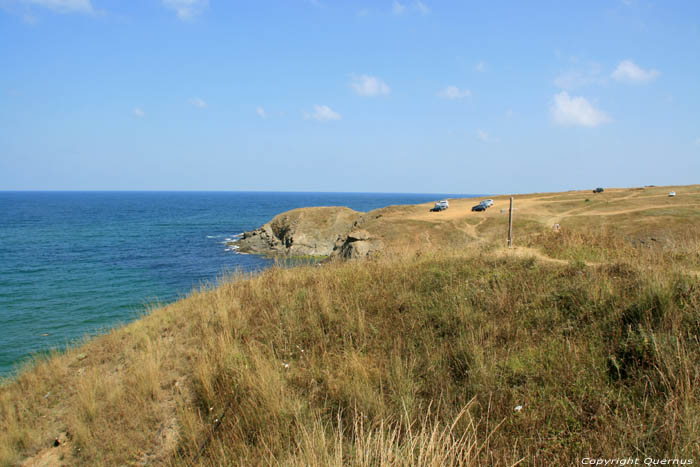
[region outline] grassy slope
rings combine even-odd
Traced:
[[[130,462],[160,464],[276,463],[286,465],[402,465],[433,464],[511,465],[522,459],[530,465],[568,464],[580,456],[696,457],[700,454],[700,283],[698,277],[700,187],[683,187],[674,201],[662,196],[670,188],[610,191],[597,198],[588,193],[528,195],[516,198],[516,251],[502,250],[504,197],[484,215],[466,211],[473,201],[451,201],[451,209],[428,218],[424,206],[382,209],[366,229],[385,238],[388,252],[370,261],[326,264],[321,267],[275,268],[253,278],[237,277],[152,312],[140,320],[62,354],[40,362],[0,389],[0,463],[12,465],[28,458],[29,464],[112,465]],[[55,449],[49,446],[57,435],[64,443]],[[557,233],[550,228],[554,220],[563,226]]]

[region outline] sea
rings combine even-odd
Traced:
[[[289,192],[0,192],[0,378],[10,378],[24,362],[36,355],[75,344],[85,337],[101,333],[142,316],[152,306],[171,302],[183,297],[193,288],[214,284],[218,279],[238,270],[253,273],[271,266],[272,260],[260,256],[239,254],[225,243],[243,232],[257,228],[279,213],[295,208],[313,206],[345,206],[364,212],[391,205],[423,203],[448,198],[478,196],[465,194],[312,193]]]

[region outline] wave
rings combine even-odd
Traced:
[[[235,234],[230,237],[225,238],[225,242],[222,243],[230,242],[234,242],[237,241],[241,238],[242,238],[244,234],[242,233],[237,233],[239,234]]]

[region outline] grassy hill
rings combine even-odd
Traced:
[[[0,465],[256,465],[569,465],[583,457],[700,458],[700,186],[687,186],[515,196],[515,249],[504,248],[508,197],[498,197],[486,213],[471,213],[474,200],[450,200],[449,210],[430,214],[428,205],[391,207],[367,213],[364,228],[382,240],[386,249],[366,261],[331,261],[320,266],[276,267],[253,277],[241,275],[224,278],[216,286],[192,292],[186,299],[152,310],[139,320],[61,354],[43,358],[0,387]]]

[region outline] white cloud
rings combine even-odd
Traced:
[[[437,95],[442,98],[451,99],[449,100],[459,99],[471,96],[471,91],[467,89],[460,90],[457,86],[448,86],[442,90]]]
[[[143,118],[145,116],[145,112],[140,108],[139,107],[135,107],[133,110],[134,117],[135,116],[139,118]]]
[[[632,61],[630,59],[621,61],[611,76],[618,81],[630,83],[643,83],[653,81],[659,76],[660,72],[654,69],[645,70],[637,65]]]
[[[256,112],[257,115],[261,118],[266,118],[266,114],[265,110],[261,107],[257,107]]]
[[[163,5],[168,8],[174,10],[179,18],[185,20],[190,19],[203,11],[208,5],[208,0],[162,0]]]
[[[481,142],[486,143],[497,143],[500,141],[496,138],[495,138],[487,132],[481,129],[477,129],[476,132],[476,136]]]
[[[353,76],[351,86],[359,96],[370,96],[385,95],[390,93],[390,87],[382,80],[376,77],[368,75],[361,75],[357,76]]]
[[[570,97],[566,91],[562,91],[554,96],[554,103],[550,109],[554,123],[563,126],[579,126],[594,127],[613,121],[607,114],[591,105],[584,97]]]
[[[343,117],[340,114],[332,110],[329,106],[323,105],[314,105],[314,113],[305,113],[304,116],[305,119],[314,119],[320,121],[326,121],[339,120]]]
[[[34,4],[46,7],[59,12],[66,13],[70,12],[91,13],[94,11],[90,0],[23,0],[27,3]]]
[[[481,61],[475,65],[474,70],[482,73],[486,71],[487,64],[483,61]]]
[[[430,10],[422,1],[418,0],[414,3],[414,6],[418,11],[420,13],[423,15],[427,15],[430,11]]]
[[[196,97],[191,99],[190,100],[189,102],[194,106],[200,108],[205,108],[207,107],[207,103],[203,100],[200,98]]]
[[[411,10],[416,11],[422,15],[426,15],[430,12],[430,8],[424,3],[420,0],[415,0],[411,5]],[[394,0],[392,4],[392,11],[394,15],[400,15],[407,12],[408,8],[406,4],[401,2],[397,0]]]
[[[477,134],[477,138],[483,142],[488,142],[490,141],[489,134],[486,132],[480,129],[478,129],[476,133]]]

